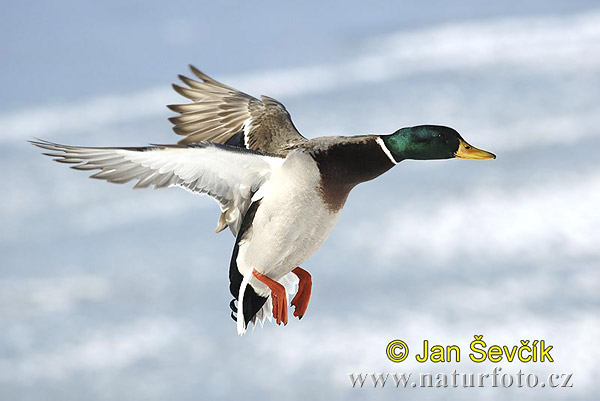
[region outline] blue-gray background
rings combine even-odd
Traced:
[[[285,5],[280,2],[117,2],[4,2],[0,19],[0,166],[3,173],[0,209],[0,400],[135,400],[363,398],[500,399],[510,397],[546,399],[592,399],[600,363],[599,274],[600,134],[600,8],[596,2],[521,1],[319,2]],[[164,105],[181,100],[168,87],[189,63],[253,95],[268,94],[285,103],[298,127],[307,137],[390,132],[402,126],[433,122],[456,127],[470,143],[499,154],[496,161],[405,162],[376,181],[361,185],[351,195],[338,224],[325,246],[303,266],[314,275],[314,293],[306,318],[281,328],[271,323],[239,339],[229,315],[227,270],[233,239],[228,233],[213,234],[219,210],[213,201],[175,189],[141,191],[91,180],[42,156],[24,141],[36,137],[76,145],[137,145],[175,142]],[[496,365],[511,373],[573,373],[572,389],[394,389],[351,389],[347,373],[396,372],[489,372]],[[541,338],[553,345],[554,363],[475,364],[467,359],[468,344],[479,333],[489,344],[510,345]],[[390,363],[384,355],[387,342],[403,338],[415,352],[423,340],[463,346],[462,362],[446,364]]]

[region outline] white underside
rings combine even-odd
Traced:
[[[262,309],[256,316],[255,322],[263,323],[265,318],[271,318],[272,303],[270,297],[270,289],[251,274],[255,270],[283,284],[290,295],[294,293],[298,278],[291,272],[295,267],[299,266],[318,250],[330,233],[337,219],[339,211],[331,212],[323,202],[318,190],[320,181],[318,168],[310,155],[300,152],[292,152],[280,167],[273,171],[270,179],[258,190],[262,196],[261,203],[255,214],[251,228],[240,243],[237,261],[238,269],[257,294],[269,298]],[[246,288],[241,288],[238,305],[238,331],[241,335],[245,330],[244,326],[242,296]]]

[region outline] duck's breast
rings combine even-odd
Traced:
[[[320,172],[315,161],[309,154],[298,151],[290,154],[284,164],[274,173],[263,189],[265,194],[256,212],[251,228],[240,245],[237,263],[241,274],[254,269],[276,280],[280,278],[302,263],[317,251],[330,233],[339,215],[339,210],[333,210],[324,203],[320,186],[321,182]]]

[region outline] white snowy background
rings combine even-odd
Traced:
[[[3,173],[0,208],[0,400],[66,400],[375,399],[594,399],[599,365],[600,223],[600,8],[595,1],[418,2],[304,2],[289,6],[274,2],[58,2],[4,3],[0,17],[0,169]],[[213,201],[178,190],[140,190],[98,182],[43,157],[25,141],[34,137],[76,145],[138,145],[175,142],[164,105],[182,100],[168,87],[189,63],[248,93],[274,96],[286,105],[299,129],[308,137],[391,132],[403,126],[430,123],[454,126],[471,144],[497,153],[497,161],[404,162],[384,176],[355,188],[334,232],[322,249],[303,266],[314,275],[313,297],[306,317],[282,327],[270,324],[240,339],[229,316],[228,265],[234,239],[227,233],[213,234],[219,210]],[[347,373],[398,372],[489,372],[496,366],[513,373],[573,373],[571,389],[403,389],[351,388]],[[544,339],[553,346],[554,363],[476,364],[467,360],[468,343],[479,333],[489,344],[512,345],[523,339]],[[403,338],[415,353],[422,341],[463,346],[463,361],[446,364],[391,363],[384,355],[388,341]]]

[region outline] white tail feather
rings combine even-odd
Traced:
[[[246,327],[244,313],[244,307],[243,303],[245,291],[248,284],[253,273],[253,270],[249,270],[244,276],[241,284],[238,299],[238,303],[237,326],[237,331],[240,336],[244,334],[246,330]]]

